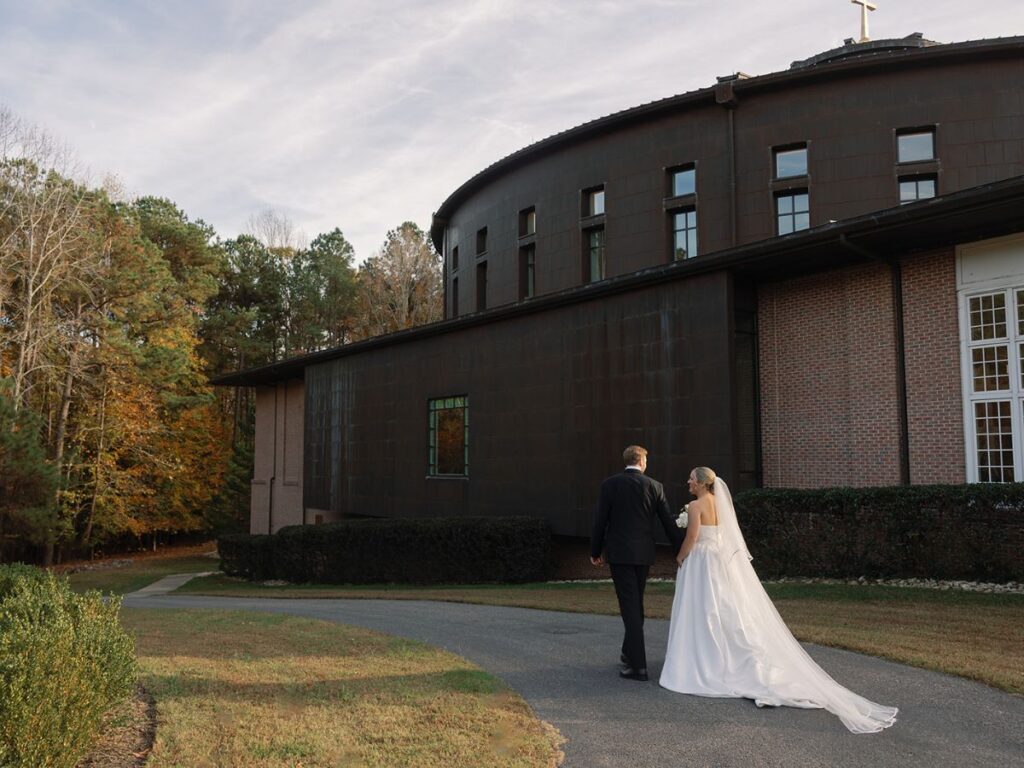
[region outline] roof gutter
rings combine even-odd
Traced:
[[[998,226],[981,233],[954,233],[941,236],[965,241],[1024,229],[1018,213],[1024,206],[1024,180],[1021,176],[932,199],[868,214],[781,237],[775,237],[678,262],[661,265],[596,283],[574,287],[523,302],[503,306],[273,363],[215,377],[210,380],[211,384],[249,386],[289,378],[302,378],[305,366],[367,351],[445,334],[573,304],[585,302],[653,285],[723,270],[744,271],[758,277],[775,277],[782,261],[803,256],[848,252],[863,260],[889,260],[895,255],[878,248],[872,249],[852,239],[891,237],[903,230],[926,234],[957,215],[970,215],[976,218],[995,208]],[[836,268],[838,264],[817,259],[817,269]],[[923,241],[922,249],[936,246]],[[800,264],[800,273],[812,271]],[[910,253],[909,249],[900,248],[900,253]]]

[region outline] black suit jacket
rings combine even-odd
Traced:
[[[675,548],[681,546],[683,537],[672,515],[661,483],[648,477],[638,470],[629,469],[608,478],[602,483],[591,539],[591,555],[598,558],[607,546],[607,563],[650,565],[655,562],[656,518]]]

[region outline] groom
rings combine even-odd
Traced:
[[[634,444],[625,449],[623,456],[626,466],[623,472],[609,477],[602,483],[591,541],[591,563],[596,566],[609,564],[625,630],[621,659],[626,666],[619,674],[623,678],[642,681],[648,680],[643,629],[644,619],[643,596],[649,570],[655,559],[656,516],[676,551],[682,544],[682,536],[672,516],[661,484],[645,475],[647,464],[647,450]],[[602,554],[606,547],[607,557]]]

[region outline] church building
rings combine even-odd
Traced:
[[[941,45],[916,34],[901,39],[853,42],[760,77],[736,72],[707,87],[602,117],[535,143],[485,168],[449,195],[434,216],[430,236],[444,260],[446,318],[440,322],[219,377],[215,384],[255,387],[257,402],[251,531],[265,534],[286,525],[360,517],[541,516],[561,535],[587,537],[599,482],[620,468],[622,448],[636,442],[650,450],[649,474],[664,482],[670,503],[683,504],[687,475],[694,465],[710,465],[737,490],[756,487],[818,487],[1016,481],[1024,473],[1024,36]]]

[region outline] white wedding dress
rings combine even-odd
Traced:
[[[854,733],[876,732],[894,724],[898,709],[874,703],[839,685],[813,661],[786,627],[751,566],[749,554],[739,528],[728,487],[719,477],[715,482],[714,495],[718,526],[701,525],[696,544],[678,571],[665,662],[659,684],[672,691],[714,697],[739,697],[753,699],[758,706],[789,706],[807,708],[824,708],[836,715]]]

